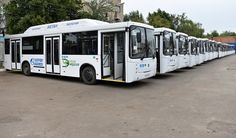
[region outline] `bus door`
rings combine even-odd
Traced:
[[[13,70],[17,70],[21,69],[21,65],[20,63],[21,59],[20,48],[20,40],[11,40],[11,53],[12,67]]]
[[[46,71],[47,73],[60,74],[60,61],[59,59],[60,55],[59,57],[60,51],[60,37],[58,36],[55,36],[51,37],[47,37],[45,38],[46,54]]]
[[[102,53],[103,73],[103,77],[115,80],[123,80],[124,66],[125,49],[124,51],[125,43],[125,32],[114,32],[110,33],[110,32],[108,33],[103,33],[102,36]]]

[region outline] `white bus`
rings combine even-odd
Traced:
[[[213,40],[212,42],[213,48],[213,59],[216,59],[218,56],[218,49],[217,42]]]
[[[222,43],[221,42],[217,42],[218,54],[217,58],[221,58],[222,56],[222,51],[223,51],[222,47]]]
[[[188,56],[190,56],[189,61],[189,67],[192,67],[198,64],[199,60],[198,62],[199,58],[198,56],[199,54],[197,44],[197,38],[192,36],[190,36],[189,38],[188,36],[189,44],[189,51],[190,55]]]
[[[224,48],[225,54],[225,56],[227,56],[231,55],[235,53],[234,48],[234,46],[229,44],[225,44],[225,50]]]
[[[216,49],[215,45],[215,41],[214,40],[210,40],[210,49],[211,53],[210,56],[210,60],[211,60],[215,59],[216,55],[216,50],[214,49]]]
[[[201,40],[203,41],[202,42],[204,50],[204,58],[203,56],[204,62],[205,62],[209,60],[210,53],[209,52],[209,40],[205,38]]]
[[[181,69],[179,68],[184,68],[189,66],[190,55],[189,54],[189,48],[188,35],[184,33],[178,32],[176,35],[176,42],[178,50],[178,68]]]
[[[232,55],[236,53],[235,52],[234,45],[229,45],[229,50],[228,48],[229,52],[228,55]]]
[[[213,55],[213,51],[212,48],[213,50],[212,45],[212,40],[208,40],[208,61],[212,60]]]
[[[204,46],[203,39],[199,38],[198,41],[199,55],[199,64],[202,64],[205,60],[205,50]]]
[[[81,78],[82,81],[87,84],[95,84],[97,80],[102,80],[129,83],[151,77],[156,75],[156,64],[155,51],[154,28],[148,25],[134,22],[109,23],[88,19],[81,19],[77,20],[74,20],[35,26],[29,28],[22,34],[8,36],[5,40],[5,61],[4,65],[7,70],[21,70],[25,75],[29,75],[32,73],[36,73],[74,77]]]
[[[155,31],[156,46],[157,68],[157,73],[162,74],[176,70],[178,66],[177,62],[178,58],[177,55],[176,36],[176,32],[173,30],[166,28],[156,28]]]

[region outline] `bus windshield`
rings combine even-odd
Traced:
[[[148,56],[146,57],[154,57],[155,55],[155,42],[154,31],[150,29],[146,29],[147,39],[148,53],[147,51]]]
[[[154,30],[136,26],[131,26],[130,31],[130,57],[133,58],[145,58],[154,57],[155,47]]]
[[[197,45],[196,40],[193,39],[189,42],[191,42],[191,55],[197,55]]]
[[[199,49],[200,53],[199,51],[200,54],[204,54],[204,42],[200,41],[199,42]]]
[[[174,39],[175,39],[174,37],[174,33],[166,31],[165,31],[163,35],[164,35],[163,38],[163,54],[166,55],[172,55],[177,54],[177,50]]]
[[[208,42],[207,41],[203,42],[204,47],[205,51],[205,52],[209,52],[209,48],[208,50],[209,46],[208,48]]]
[[[184,55],[188,54],[188,38],[186,36],[180,35],[178,39],[179,54]]]

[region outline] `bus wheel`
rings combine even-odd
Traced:
[[[29,63],[25,62],[22,67],[22,71],[24,75],[29,76],[31,75],[31,72]]]
[[[82,71],[81,74],[82,81],[86,84],[91,85],[96,84],[96,74],[94,68],[90,66],[85,67]]]

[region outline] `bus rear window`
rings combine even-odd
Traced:
[[[5,54],[10,54],[10,40],[9,39],[5,39]]]

